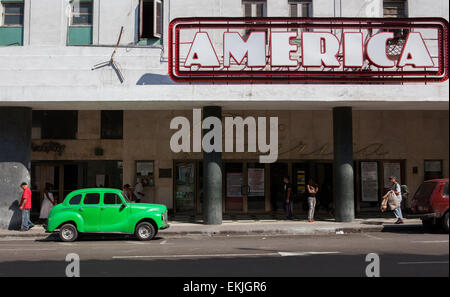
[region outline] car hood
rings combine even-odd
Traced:
[[[166,206],[159,204],[138,203],[133,203],[129,205],[132,209],[141,210],[161,211],[163,212],[167,210]]]

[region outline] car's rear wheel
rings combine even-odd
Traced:
[[[435,219],[423,219],[422,222],[423,227],[425,231],[430,232],[435,230],[436,226],[434,220]]]
[[[65,224],[60,228],[59,233],[59,237],[61,241],[66,242],[72,242],[76,240],[78,236],[78,232],[76,226],[73,226],[75,225],[68,223],[70,224]]]
[[[443,218],[443,227],[445,231],[445,232],[449,233],[449,212],[447,212]]]
[[[147,222],[142,222],[136,226],[135,233],[135,235],[139,240],[144,241],[150,240],[154,238],[156,234],[156,232],[155,228],[151,223]]]

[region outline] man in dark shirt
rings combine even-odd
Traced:
[[[285,211],[287,220],[291,220],[292,218],[291,202],[292,188],[290,183],[289,182],[289,177],[284,177],[283,182],[283,195]]]

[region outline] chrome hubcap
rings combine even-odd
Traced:
[[[150,234],[150,228],[146,226],[141,226],[143,227],[140,227],[138,232],[140,237],[146,239],[144,238],[149,238]]]
[[[68,240],[72,239],[74,234],[72,230],[68,229],[64,229],[62,232],[62,237],[67,240]]]

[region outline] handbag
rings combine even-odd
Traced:
[[[399,201],[398,197],[394,193],[390,193],[388,199],[388,205],[391,211],[395,210],[395,209],[399,208]]]

